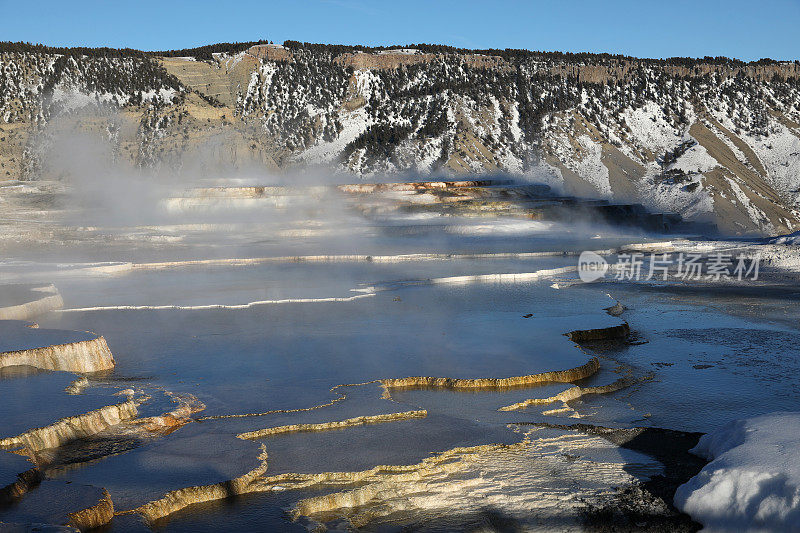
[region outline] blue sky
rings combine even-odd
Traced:
[[[224,1],[142,0],[134,2],[102,1],[0,0],[0,40],[40,42],[48,45],[132,47],[147,50],[182,48],[211,43],[268,39],[279,43],[287,39],[327,43],[379,45],[427,42],[470,48],[522,48],[541,50],[608,52],[647,57],[724,55],[749,60],[770,57],[777,59],[800,59],[800,0],[591,1],[575,0],[528,1],[502,0],[414,0],[396,1],[344,0]]]

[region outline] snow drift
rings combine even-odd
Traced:
[[[712,531],[800,531],[800,449],[797,445],[797,437],[800,433],[800,412],[779,412],[731,422],[719,430],[702,437],[692,452],[711,461],[700,473],[677,489],[674,504]]]

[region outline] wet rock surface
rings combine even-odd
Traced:
[[[28,492],[37,486],[41,482],[42,478],[41,472],[37,469],[33,467],[33,463],[27,458],[20,455],[7,453],[0,453],[0,506],[4,508],[12,504],[22,498]]]
[[[4,507],[2,511],[3,521],[15,523],[39,523],[73,527],[80,530],[88,530],[108,523],[113,516],[113,505],[108,494],[104,489],[87,485],[69,484],[62,481],[45,479],[23,497]],[[3,527],[0,523],[0,532]]]
[[[664,467],[663,473],[651,476],[647,481],[618,489],[614,495],[602,503],[588,506],[584,515],[584,526],[586,530],[599,532],[624,531],[699,531],[701,526],[684,513],[677,510],[672,503],[676,489],[698,473],[705,465],[707,461],[689,452],[698,442],[702,434],[659,428],[611,428],[582,424],[565,425],[561,424],[537,423],[537,427],[559,428],[601,437],[619,446],[646,454],[659,461]]]
[[[601,328],[586,330],[578,330],[572,331],[566,334],[573,342],[581,343],[599,341],[605,341],[622,340],[628,337],[631,332],[629,325],[626,323],[606,328]]]

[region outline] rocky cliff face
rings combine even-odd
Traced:
[[[0,178],[17,179],[60,174],[40,156],[55,135],[76,129],[100,135],[113,145],[114,156],[140,166],[190,169],[279,168],[316,163],[361,176],[399,172],[446,174],[511,173],[546,182],[572,194],[643,203],[655,211],[675,211],[687,218],[711,221],[730,233],[784,233],[797,229],[800,185],[800,64],[764,61],[748,64],[725,58],[650,60],[605,55],[544,53],[508,50],[469,51],[430,46],[384,50],[287,42],[283,45],[263,45],[202,58],[147,55],[130,51],[74,52],[6,45],[0,56]]]

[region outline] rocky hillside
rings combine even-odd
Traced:
[[[246,43],[158,53],[97,49],[59,49],[8,43],[0,45],[0,178],[32,179],[61,172],[57,161],[46,157],[48,147],[66,134],[92,132],[108,140],[113,155],[140,166],[190,170],[286,168],[299,165],[321,165],[365,177],[393,173],[442,175],[508,173],[547,183],[569,194],[643,203],[654,210],[677,212],[687,218],[713,222],[728,233],[784,234],[800,228],[800,64],[762,60],[751,64],[725,58],[646,60],[611,55],[546,53],[517,50],[463,50],[425,44],[393,49],[308,44],[288,41],[282,45]]]

